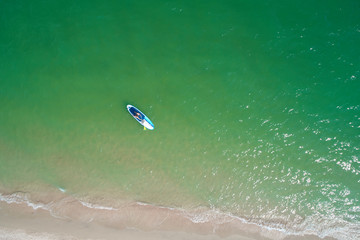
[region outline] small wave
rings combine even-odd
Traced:
[[[212,210],[205,210],[195,211],[191,212],[191,211],[182,210],[185,217],[187,218],[194,223],[202,223],[213,222],[219,224],[227,223],[232,221],[235,219],[232,215],[224,213],[214,209],[210,209]],[[235,218],[237,219],[244,223],[248,223],[243,219],[239,218]]]
[[[155,207],[161,209],[174,210],[178,210],[177,208],[169,207],[162,206],[149,203],[137,201],[136,200],[135,204],[141,206]]]
[[[59,190],[64,193],[66,192],[66,189],[59,187],[58,188]]]
[[[115,211],[120,209],[118,209],[112,207],[108,207],[95,204],[92,204],[87,202],[81,201],[79,200],[80,203],[84,206],[88,208],[102,210]]]
[[[40,209],[49,210],[47,206],[45,204],[41,203],[34,203],[29,200],[27,195],[29,194],[21,192],[17,192],[9,195],[4,195],[0,193],[0,201],[6,202],[6,203],[10,204],[14,203],[19,204],[25,204],[35,210]]]

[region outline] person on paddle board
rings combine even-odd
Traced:
[[[144,120],[142,115],[138,112],[136,112],[135,116],[138,120],[142,122]]]
[[[142,115],[138,112],[134,109],[136,108],[131,108],[130,110],[133,116],[137,119],[142,122],[144,119]]]

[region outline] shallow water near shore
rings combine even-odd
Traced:
[[[360,67],[360,22],[358,1],[315,3],[300,1],[293,2],[249,1],[201,2],[124,1],[120,3],[86,2],[47,3],[39,1],[28,2],[1,2],[0,15],[1,36],[0,73],[0,179],[3,201],[19,191],[29,197],[46,204],[48,196],[38,192],[57,192],[88,204],[113,209],[130,202],[144,203],[193,213],[193,221],[211,221],[225,215],[290,235],[310,234],[339,239],[358,239],[360,230],[360,163],[359,159],[360,139],[359,71]],[[126,104],[137,106],[155,125],[155,131],[146,131],[127,113]]]

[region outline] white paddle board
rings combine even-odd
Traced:
[[[138,109],[135,107],[131,105],[127,105],[127,109],[132,116],[142,125],[147,129],[152,130],[154,129],[154,125],[149,118]]]

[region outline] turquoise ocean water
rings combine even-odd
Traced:
[[[338,239],[360,239],[360,82],[360,1],[235,1],[0,1],[0,184],[7,192],[43,185],[64,189],[75,196],[103,196],[104,201],[120,197],[170,207],[185,209],[206,207],[234,215],[251,222],[297,234],[312,233],[321,237],[329,236]],[[127,103],[136,106],[154,122],[155,131],[146,131],[126,112]]]

